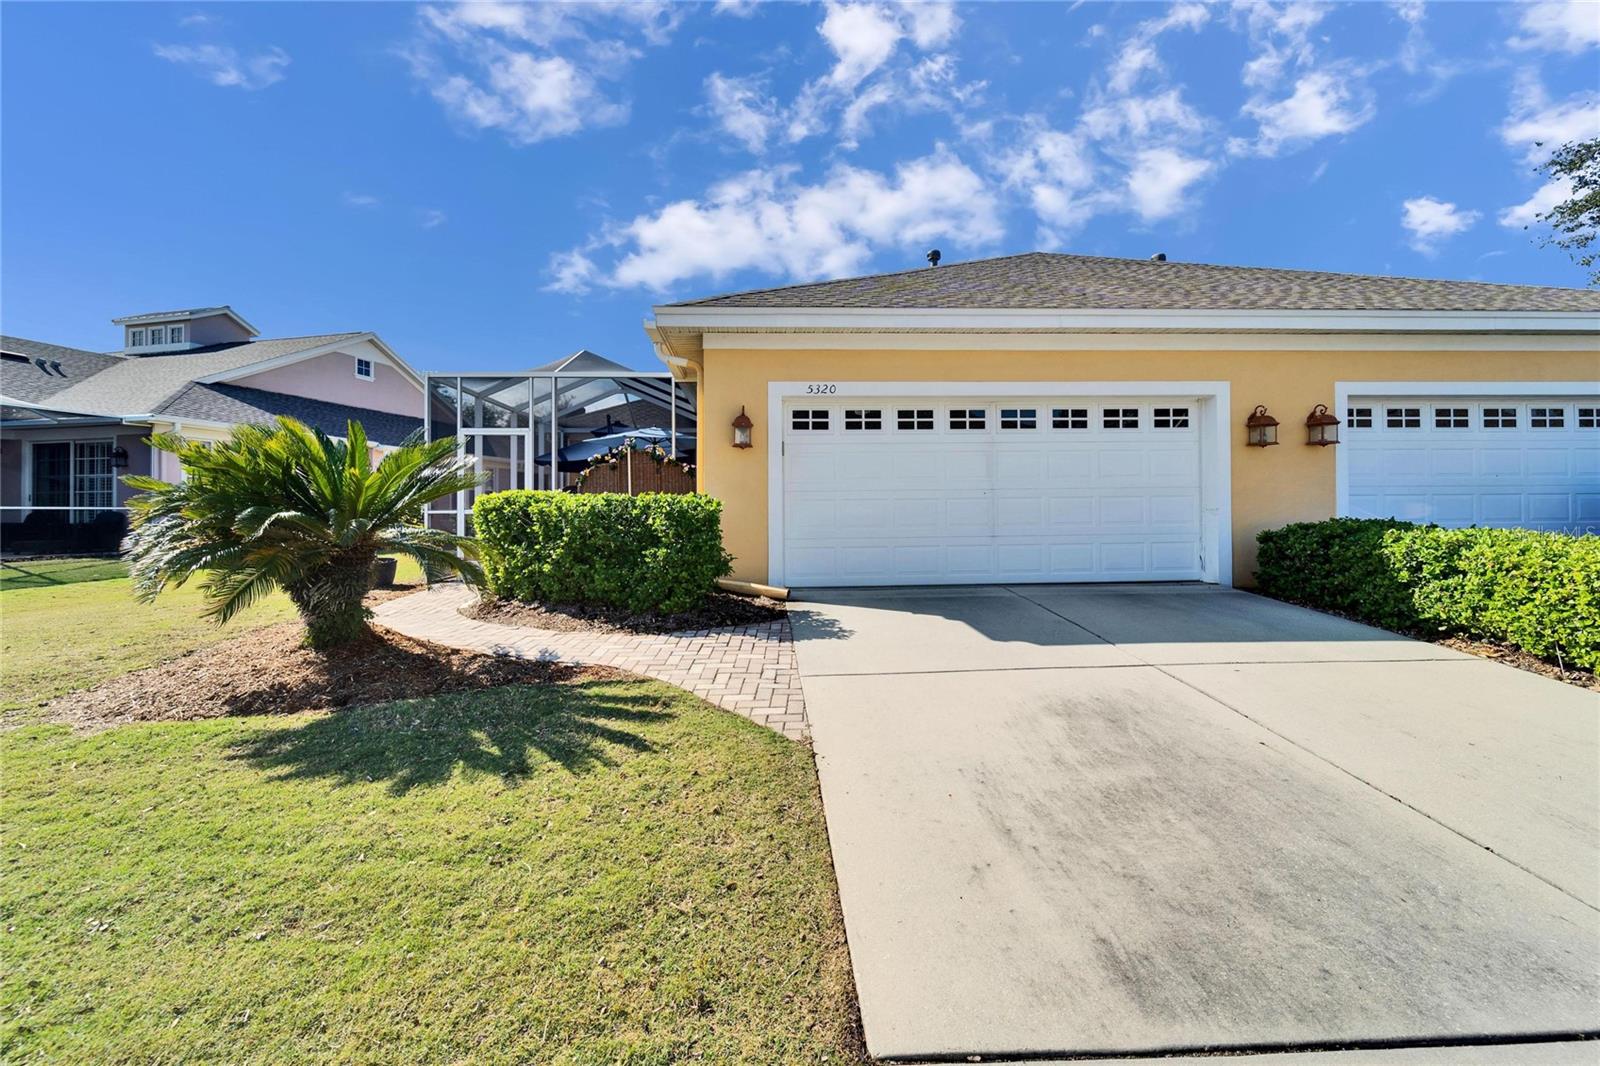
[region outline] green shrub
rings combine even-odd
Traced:
[[[1384,537],[1390,530],[1415,528],[1409,523],[1387,520],[1339,518],[1321,522],[1297,523],[1258,533],[1258,590],[1279,599],[1337,612],[1390,629],[1411,630],[1419,623],[1410,590],[1398,580],[1383,554]]]
[[[1446,529],[1388,520],[1336,519],[1324,522],[1295,524],[1259,534],[1259,590],[1277,598],[1337,612],[1390,629],[1456,634],[1509,643],[1541,657],[1590,669],[1600,668],[1600,538],[1514,529]]]
[[[1600,666],[1600,537],[1579,537],[1529,530],[1476,528],[1452,530],[1431,528],[1398,530],[1386,536],[1383,554],[1395,577],[1410,589],[1417,613],[1425,623],[1447,632],[1511,643],[1535,655],[1592,670]]]
[[[540,491],[509,491],[482,496],[474,503],[474,529],[485,550],[485,575],[490,590],[501,598],[564,604],[601,604],[641,612],[677,613],[702,606],[716,579],[731,572],[731,558],[722,547],[719,500],[698,494],[580,494]]]

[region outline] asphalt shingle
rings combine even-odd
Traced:
[[[350,420],[360,422],[372,442],[385,445],[397,445],[424,426],[421,418],[401,415],[223,383],[213,384],[192,383],[183,389],[155,413],[177,419],[189,418],[232,423],[259,424],[271,422],[277,415],[286,415],[334,436],[345,436]]]
[[[107,357],[113,361],[98,372],[48,396],[52,408],[80,414],[128,417],[150,414],[196,379],[363,336],[356,332],[208,346],[173,354],[130,357]]]
[[[10,336],[0,336],[0,349],[6,356],[0,363],[0,395],[28,403],[40,403],[65,390],[122,361],[121,357],[67,347]]]
[[[1036,252],[907,271],[732,293],[668,305],[673,307],[780,308],[882,308],[1113,310],[1500,311],[1600,312],[1600,292],[1586,290],[1115,258]]]

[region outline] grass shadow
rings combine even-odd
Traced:
[[[675,717],[657,694],[618,692],[614,685],[511,686],[345,709],[296,726],[268,730],[232,744],[228,758],[243,760],[281,780],[326,780],[343,785],[387,780],[390,794],[402,795],[416,788],[445,783],[458,772],[495,775],[513,782],[536,771],[541,764],[553,763],[573,774],[615,765],[624,754],[655,751],[655,745],[634,730]]]
[[[125,578],[129,575],[125,561],[115,557],[86,557],[75,559],[0,562],[0,590],[14,590],[67,585]]]

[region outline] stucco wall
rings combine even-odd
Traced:
[[[380,355],[357,348],[352,350],[364,358],[372,357],[374,364],[374,378],[369,381],[355,377],[355,354],[337,352],[233,380],[231,384],[422,418],[423,395],[420,389],[394,367],[379,361]]]
[[[707,347],[701,372],[700,413],[705,432],[697,457],[701,490],[724,501],[724,535],[739,580],[767,581],[767,451],[779,429],[767,423],[769,381],[946,381],[957,394],[963,381],[1228,381],[1231,386],[1231,456],[1234,583],[1252,584],[1256,533],[1288,522],[1329,518],[1335,511],[1335,449],[1304,446],[1304,417],[1317,402],[1333,406],[1336,381],[1448,381],[1595,380],[1600,362],[1595,351],[1168,351],[749,350]],[[1281,446],[1263,449],[1245,447],[1244,418],[1256,404],[1264,404],[1281,422]],[[730,425],[742,405],[755,423],[751,449],[732,449]]]

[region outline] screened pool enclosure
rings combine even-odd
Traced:
[[[429,440],[455,436],[461,454],[472,457],[486,480],[480,489],[435,501],[428,509],[429,525],[470,534],[472,504],[479,494],[512,489],[571,489],[577,477],[594,459],[620,447],[657,446],[676,458],[693,463],[696,447],[696,397],[693,383],[674,383],[668,372],[636,372],[587,351],[564,360],[519,374],[427,374],[426,432]]]

